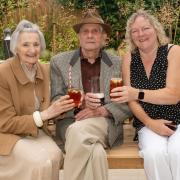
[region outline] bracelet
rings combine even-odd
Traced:
[[[40,112],[39,111],[35,111],[33,114],[34,121],[37,127],[42,127],[43,126],[43,122],[41,118]]]

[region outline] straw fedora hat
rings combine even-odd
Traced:
[[[74,25],[73,28],[76,33],[79,33],[81,26],[85,24],[99,24],[103,27],[104,31],[108,34],[106,35],[110,35],[111,29],[111,27],[107,24],[105,24],[103,20],[99,14],[95,11],[87,11],[82,19],[80,23]]]

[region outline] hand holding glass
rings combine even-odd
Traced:
[[[102,92],[102,88],[103,89],[100,85],[100,80],[98,76],[93,76],[95,77],[92,77],[90,81],[91,85],[91,91],[95,96],[96,98],[100,99],[101,106],[102,105],[104,105],[104,92]]]
[[[71,100],[72,98],[75,104],[75,107],[79,108],[80,103],[81,99],[81,91],[79,89],[75,88],[69,88],[68,90],[68,94],[70,97]]]
[[[110,92],[111,94],[111,90],[117,87],[122,87],[123,86],[123,82],[121,77],[114,77],[116,78],[111,78],[110,83]],[[118,96],[114,96],[112,97],[111,95],[111,98],[118,98]]]

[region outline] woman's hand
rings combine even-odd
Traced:
[[[74,108],[75,104],[73,103],[73,99],[69,99],[69,95],[66,95],[59,98],[59,99],[55,101],[45,110],[41,112],[41,117],[43,121],[53,118],[57,116]]]
[[[111,97],[111,101],[119,103],[129,102],[130,101],[137,100],[138,98],[138,96],[139,90],[134,88],[130,86],[121,86],[123,87],[118,87],[111,90],[110,97]]]
[[[160,119],[156,120],[152,119],[153,120],[150,120],[146,126],[153,131],[158,134],[162,136],[171,136],[174,132],[174,131],[167,127],[166,124],[170,124],[171,122],[172,121],[163,120],[165,119]]]

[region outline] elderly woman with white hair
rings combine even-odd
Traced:
[[[44,37],[38,26],[26,20],[22,20],[18,25],[11,38],[10,48],[14,56],[0,65],[0,143],[0,179],[9,180],[59,180],[59,168],[62,161],[62,155],[61,151],[55,143],[49,136],[45,134],[47,123],[49,119],[59,116],[63,113],[72,109],[74,106],[73,100],[69,99],[68,94],[62,97],[50,105],[49,74],[47,66],[43,65],[38,62],[41,53],[46,47]]]

